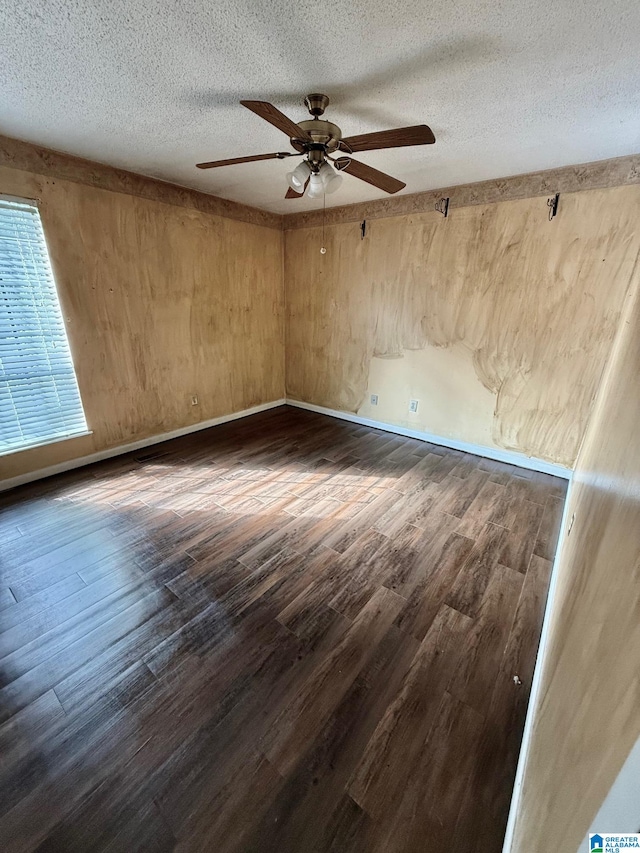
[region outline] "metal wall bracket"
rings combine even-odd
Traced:
[[[439,201],[435,203],[435,210],[440,213],[446,218],[448,217],[449,201],[450,201],[449,197],[442,197]]]
[[[560,194],[556,193],[553,197],[547,199],[547,205],[549,208],[549,213],[548,217],[550,222],[557,214]]]

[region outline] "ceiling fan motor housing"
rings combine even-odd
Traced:
[[[309,165],[312,172],[317,173],[325,160],[325,155],[338,149],[342,135],[341,129],[334,123],[319,119],[329,103],[329,97],[323,94],[316,93],[308,95],[305,99],[305,104],[314,118],[310,120],[299,122],[297,126],[308,134],[304,139],[296,137],[290,139],[293,148],[300,153],[307,154]]]
[[[334,152],[338,149],[342,136],[341,129],[334,123],[316,118],[316,119],[299,122],[299,127],[311,137],[312,142],[293,137],[291,141],[292,146],[299,152],[308,154],[310,164],[316,164],[320,165],[324,162],[325,154]]]

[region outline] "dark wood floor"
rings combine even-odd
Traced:
[[[565,490],[561,480],[302,411],[283,408],[13,491],[0,499],[0,850],[12,851],[214,851],[382,853],[435,850],[500,852]]]

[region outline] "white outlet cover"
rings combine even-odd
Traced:
[[[417,413],[418,409],[419,401],[417,400],[410,400],[409,409],[409,411],[413,413]]]
[[[373,393],[370,397],[370,401],[371,405],[377,406],[378,404],[378,395]]]

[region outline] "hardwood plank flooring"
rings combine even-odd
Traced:
[[[246,853],[413,853],[440,847],[462,853],[500,853],[566,488],[563,480],[292,408],[284,407],[0,494],[0,849],[9,853],[125,853],[159,851]]]

